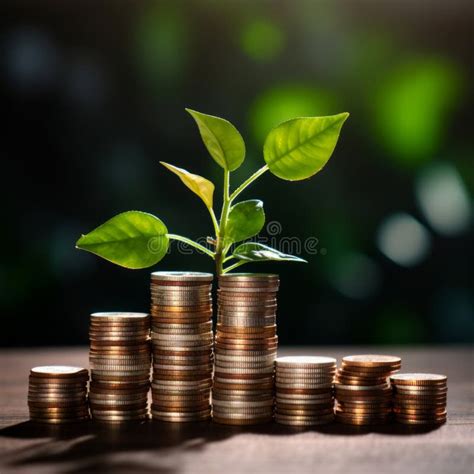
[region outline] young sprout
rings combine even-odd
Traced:
[[[170,233],[162,220],[151,214],[139,211],[129,211],[117,215],[87,234],[80,237],[76,244],[77,248],[91,252],[114,263],[130,269],[140,269],[155,265],[166,255],[170,240],[182,241],[215,260],[216,274],[223,274],[249,262],[272,261],[283,261],[306,262],[301,258],[283,253],[260,243],[244,241],[257,235],[265,224],[265,215],[262,201],[254,199],[236,202],[237,197],[256,180],[267,171],[284,180],[293,181],[306,179],[319,172],[331,157],[339,137],[340,131],[349,114],[343,113],[331,116],[295,118],[282,123],[269,132],[264,144],[263,153],[265,164],[235,189],[231,190],[230,178],[232,172],[239,168],[245,159],[245,143],[240,133],[228,120],[186,109],[196,122],[205,146],[213,159],[223,170],[223,199],[219,219],[214,210],[214,184],[205,178],[168,163],[160,163],[179,177],[181,181],[203,201],[210,215],[215,235],[207,239],[213,251],[186,237]]]

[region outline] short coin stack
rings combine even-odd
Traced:
[[[83,421],[90,419],[87,403],[87,384],[89,376],[87,370],[79,367],[59,366],[45,366],[32,368],[30,372],[29,380],[28,403],[31,421],[53,424],[59,424]]]
[[[90,350],[89,357],[91,372],[91,379],[89,397],[91,413],[95,420],[114,423],[143,420],[148,418],[148,404],[147,399],[149,388],[150,366],[150,316],[145,313],[112,312],[92,313],[90,320]]]
[[[397,422],[407,424],[441,424],[446,422],[447,414],[446,410],[447,396],[447,377],[443,375],[420,373],[408,373],[404,374],[396,374],[390,377],[394,393],[394,406],[395,418]]]
[[[342,361],[342,366],[337,372],[335,387],[335,396],[337,401],[336,410],[336,420],[343,423],[358,425],[364,425],[383,424],[390,420],[392,415],[391,400],[391,389],[388,377],[399,370],[401,366],[401,361],[400,357],[381,355],[356,355],[344,357]]]
[[[213,420],[219,423],[235,425],[248,425],[271,421],[273,417],[274,361],[277,353],[276,316],[277,301],[276,296],[279,286],[279,275],[267,274],[252,274],[239,273],[222,275],[219,279],[218,302],[218,320],[215,347],[215,367],[213,393]]]
[[[276,369],[276,407],[275,420],[279,423],[297,426],[307,426],[325,424],[334,420],[334,403],[333,390],[334,376],[336,372],[336,359],[328,357],[317,357],[295,356],[277,358],[275,363]]]
[[[210,419],[210,391],[212,384],[213,358],[212,305],[212,285],[213,275],[209,273],[171,272],[154,272],[151,276],[152,344],[153,346],[152,419],[171,422],[187,422]]]

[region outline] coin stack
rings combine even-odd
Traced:
[[[395,418],[397,422],[407,424],[441,424],[446,422],[447,414],[446,410],[447,396],[447,377],[443,375],[420,373],[408,373],[404,374],[397,374],[390,377],[394,393],[394,406]]]
[[[336,372],[336,359],[328,357],[317,357],[296,356],[277,358],[275,363],[276,369],[276,406],[275,421],[287,425],[304,426],[318,425],[328,423],[334,420],[334,403],[333,390],[334,376]]]
[[[274,363],[277,354],[276,315],[277,302],[276,297],[279,285],[278,275],[237,273],[221,275],[219,279],[217,329],[215,347],[215,367],[213,393],[213,420],[219,423],[235,425],[248,425],[271,421],[273,417]]]
[[[116,422],[135,421],[143,420],[148,418],[148,405],[147,398],[149,389],[150,365],[150,317],[147,313],[109,312],[92,314],[90,320],[90,352],[89,356],[91,372],[89,399],[92,415],[95,420],[112,423]]]
[[[87,369],[78,367],[60,366],[45,366],[32,368],[30,372],[29,380],[28,403],[31,421],[53,424],[59,424],[83,421],[90,419],[87,403],[87,384],[89,376]]]
[[[171,422],[187,422],[210,419],[210,391],[212,384],[213,358],[212,305],[212,285],[213,275],[209,273],[175,272],[154,272],[151,277],[152,347],[153,345],[152,419]]]
[[[342,367],[337,371],[335,387],[336,407],[336,420],[344,423],[356,425],[364,425],[383,424],[390,420],[392,415],[391,400],[391,388],[388,377],[399,370],[401,366],[401,361],[400,357],[381,355],[356,355],[344,357],[342,361]]]

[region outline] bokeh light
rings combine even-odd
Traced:
[[[431,160],[439,150],[448,127],[450,117],[460,98],[461,74],[456,66],[450,62],[439,59],[425,59],[420,57],[407,60],[387,72],[387,77],[379,83],[374,98],[374,126],[380,142],[385,148],[396,163],[408,166],[416,166]]]
[[[470,198],[459,173],[454,166],[448,163],[438,163],[423,170],[419,176],[416,183],[416,194],[419,206],[433,229],[442,235],[453,236],[466,231],[472,224],[472,215]]]
[[[355,299],[365,299],[374,295],[381,283],[381,272],[376,263],[371,259],[365,255],[357,253],[350,253],[341,256],[335,264],[330,266],[330,280],[336,289],[345,296]]]
[[[243,52],[250,58],[256,61],[270,61],[277,57],[281,52],[285,43],[285,35],[281,28],[274,22],[267,18],[254,18],[247,22],[242,28],[240,41]]]
[[[261,148],[269,131],[279,123],[296,116],[329,115],[347,111],[351,114],[328,166],[316,177],[296,183],[283,182],[268,172],[241,195],[242,199],[263,199],[268,222],[277,220],[283,230],[274,237],[277,248],[284,238],[316,241],[317,254],[301,248],[308,265],[265,264],[244,266],[250,271],[280,273],[279,326],[282,344],[352,344],[396,342],[466,342],[472,332],[473,192],[474,188],[472,94],[473,77],[471,7],[467,2],[372,2],[295,0],[291,2],[240,2],[156,0],[148,3],[126,0],[115,7],[54,2],[46,8],[41,2],[0,2],[0,95],[5,113],[1,146],[4,194],[8,197],[0,241],[6,251],[0,263],[0,304],[7,317],[0,339],[4,345],[87,344],[87,314],[96,309],[147,310],[149,270],[130,272],[73,249],[77,237],[121,211],[139,209],[159,215],[172,233],[204,239],[213,232],[204,205],[158,163],[162,159],[214,181],[216,213],[220,212],[222,169],[209,157],[191,118],[183,111],[186,106],[233,121],[246,140],[246,160],[230,179],[232,190],[264,163]],[[181,255],[175,246],[164,262],[151,270],[213,270],[213,262],[198,255]]]
[[[58,50],[47,33],[39,29],[31,28],[20,28],[11,32],[6,36],[4,46],[6,53],[4,59],[7,76],[11,85],[16,88],[24,92],[37,92],[42,89],[52,86],[57,77],[60,59]]]
[[[257,142],[261,144],[271,129],[280,123],[291,118],[297,117],[327,115],[334,113],[338,110],[337,101],[334,94],[329,91],[319,87],[299,84],[288,84],[272,87],[266,90],[257,97],[250,110],[249,119],[251,129]]]
[[[399,265],[407,267],[413,266],[419,263],[428,255],[430,248],[430,236],[427,230],[422,224],[409,214],[400,212],[389,216],[381,223],[377,233],[377,245],[380,251],[388,258]]]
[[[151,87],[158,89],[182,78],[187,63],[189,47],[188,40],[188,29],[186,25],[186,18],[178,4],[149,4],[137,21],[136,32],[135,50],[133,53],[144,80]]]

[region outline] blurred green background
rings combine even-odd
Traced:
[[[472,90],[473,74],[472,37],[473,2],[464,1],[304,1],[134,1],[75,2],[19,0],[0,4],[0,93],[4,122],[1,144],[4,195],[0,269],[2,319],[1,345],[86,344],[90,311],[147,310],[149,270],[127,271],[73,248],[76,238],[122,210],[139,209],[161,216],[171,232],[195,238],[207,236],[212,230],[204,205],[157,162],[161,159],[212,179],[220,190],[221,170],[208,155],[184,106],[230,119],[247,140],[247,162],[232,176],[234,187],[263,164],[262,147],[266,134],[275,125],[289,117],[351,112],[334,155],[325,169],[312,179],[296,183],[284,182],[267,173],[241,197],[263,199],[270,226],[262,234],[278,247],[299,239],[307,264],[265,264],[245,266],[248,270],[280,273],[279,334],[281,344],[430,343],[473,342],[474,327],[472,191],[474,186]],[[181,255],[174,250],[156,269],[213,271],[212,262],[202,255]]]

